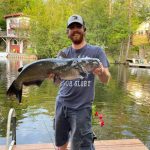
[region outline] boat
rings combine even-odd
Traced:
[[[150,68],[150,63],[148,62],[146,61],[148,60],[137,58],[129,58],[126,60],[126,64],[127,63],[129,67],[133,67],[144,68]]]

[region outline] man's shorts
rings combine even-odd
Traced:
[[[60,103],[57,103],[56,107],[55,122],[55,143],[58,147],[63,145],[70,141],[71,145],[71,150],[94,150],[93,142],[93,138],[91,121],[92,109],[90,108],[84,108],[79,110],[75,110],[61,105],[63,104]]]

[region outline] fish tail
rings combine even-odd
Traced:
[[[14,80],[13,82],[7,91],[7,95],[9,96],[16,95],[16,97],[19,101],[19,103],[21,103],[22,95],[22,86],[21,89],[17,89],[15,85],[16,85]]]

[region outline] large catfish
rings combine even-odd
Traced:
[[[27,86],[32,85],[36,85],[40,86],[45,79],[49,77],[49,74],[53,73],[56,76],[54,77],[58,77],[61,79],[67,80],[71,80],[79,78],[83,78],[87,76],[89,72],[91,72],[100,65],[100,60],[96,58],[68,58],[64,59],[60,58],[47,58],[49,59],[44,59],[38,60],[23,67],[18,69],[19,73],[20,72],[18,76],[13,82],[9,88],[7,92],[7,96],[16,95],[16,97],[21,103],[22,95],[22,91],[23,85]]]

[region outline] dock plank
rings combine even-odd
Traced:
[[[140,140],[136,139],[122,139],[120,140],[107,140],[95,141],[95,146],[96,150],[148,150],[148,149]]]
[[[95,148],[97,150],[148,150],[148,148],[138,139],[122,139],[120,140],[106,140],[96,141],[94,142]],[[47,143],[45,144],[33,144],[19,145],[15,145],[13,149],[14,150],[55,150],[55,145],[51,143],[52,144],[47,144]],[[0,146],[0,150],[5,150],[5,146]]]

